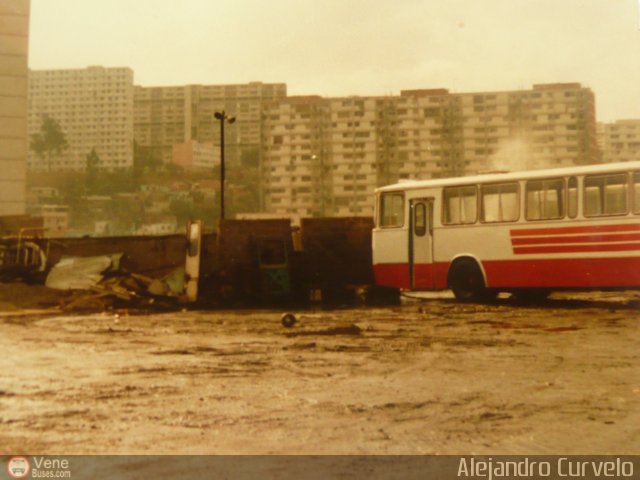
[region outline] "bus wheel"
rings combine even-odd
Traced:
[[[449,274],[449,284],[457,300],[462,301],[469,302],[486,300],[491,297],[491,291],[486,289],[483,276],[476,262],[469,259],[463,259],[454,263]]]

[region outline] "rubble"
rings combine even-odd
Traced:
[[[184,279],[184,271],[178,267],[176,271],[160,279],[153,278],[143,275],[124,271],[112,272],[104,277],[101,281],[87,289],[76,291],[70,300],[63,303],[62,309],[66,311],[105,311],[119,308],[151,310],[175,309],[182,306],[183,294],[176,288],[175,278],[179,278],[181,273]]]
[[[184,307],[184,268],[178,267],[160,279],[129,271],[121,266],[122,254],[114,254],[89,257],[64,257],[51,268],[44,285],[29,284],[18,281],[4,283],[0,282],[0,311],[6,315],[14,315],[20,311],[34,311],[50,313],[54,311],[86,313],[122,309],[130,311],[173,310]]]
[[[62,290],[72,290],[77,289],[86,290],[98,284],[101,280],[103,274],[111,268],[117,271],[117,265],[122,254],[110,256],[105,255],[89,257],[63,257],[52,267],[45,281],[45,285],[50,288]]]

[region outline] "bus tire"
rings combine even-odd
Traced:
[[[478,265],[474,260],[468,259],[460,259],[452,265],[449,275],[449,285],[453,292],[457,300],[465,302],[476,302],[490,299],[491,295],[491,291],[486,288],[483,275]]]

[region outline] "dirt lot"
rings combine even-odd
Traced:
[[[224,454],[447,454],[640,453],[640,297],[636,294],[591,294],[556,295],[544,306],[522,307],[503,301],[493,305],[461,305],[446,299],[405,302],[401,307],[295,312],[299,322],[292,329],[281,326],[281,311],[225,311],[168,313],[140,316],[113,313],[79,316],[12,310],[1,312],[0,444],[4,453],[55,454]]]

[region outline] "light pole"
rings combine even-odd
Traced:
[[[232,116],[228,116],[224,110],[221,112],[215,112],[214,117],[220,121],[220,218],[222,221],[225,217],[224,194],[225,168],[225,163],[224,150],[225,146],[224,129],[225,120],[230,124],[235,122],[236,118]]]

